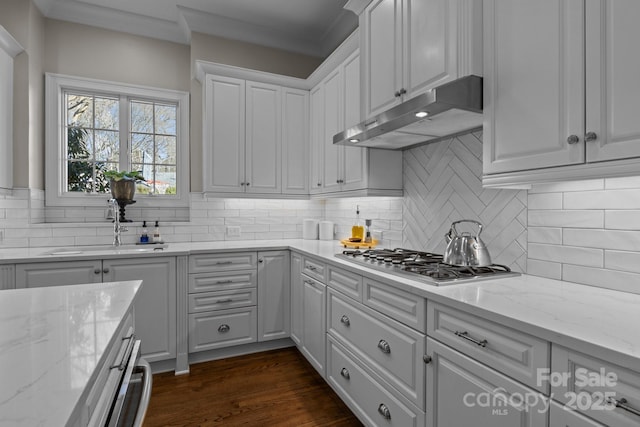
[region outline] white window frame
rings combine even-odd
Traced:
[[[65,91],[82,91],[93,94],[125,96],[178,104],[176,121],[177,143],[176,151],[177,161],[177,195],[169,195],[135,194],[136,207],[189,207],[189,92],[170,90],[130,84],[56,74],[46,73],[45,78],[45,179],[45,202],[47,206],[81,207],[88,206],[105,206],[105,202],[111,194],[92,194],[77,192],[66,192],[64,187],[65,181],[62,166],[67,157],[65,141],[66,136],[65,119]]]

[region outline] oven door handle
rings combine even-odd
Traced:
[[[136,416],[132,427],[141,427],[143,424],[147,409],[149,405],[151,395],[152,383],[152,374],[151,367],[146,360],[141,358],[138,362],[137,367],[141,368],[143,372],[143,378],[142,393],[139,404]]]

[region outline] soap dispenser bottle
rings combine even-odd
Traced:
[[[361,222],[360,217],[359,205],[357,205],[356,210],[356,220],[353,226],[352,227],[352,235],[350,240],[356,242],[361,242],[364,237],[364,228]]]
[[[155,221],[155,224],[153,236],[153,242],[156,243],[161,243],[162,241],[160,233],[159,225],[159,221]]]
[[[148,229],[147,228],[146,221],[143,221],[142,232],[140,238],[140,243],[143,244],[149,243]]]

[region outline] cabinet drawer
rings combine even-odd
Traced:
[[[467,426],[498,427],[547,427],[549,398],[542,394],[470,358],[455,350],[428,337],[427,342],[428,354],[431,360],[427,365],[427,406],[426,410],[428,426],[442,426],[463,427]],[[560,427],[558,424],[550,427]]]
[[[333,338],[328,337],[328,354],[327,377],[329,383],[332,387],[357,415],[364,424],[370,426],[382,426],[413,427],[424,426],[425,413],[414,407],[411,403],[407,402],[400,396],[396,396],[389,390],[376,381],[355,359],[352,355]]]
[[[198,293],[189,295],[189,313],[198,313],[207,311],[243,307],[257,305],[257,290],[254,288],[246,288],[248,289],[230,290]]]
[[[550,410],[550,427],[605,427],[604,425],[588,418],[553,401],[551,401]]]
[[[424,406],[425,371],[423,359],[425,352],[425,336],[406,326],[392,320],[360,304],[345,298],[333,290],[328,290],[328,300],[327,323],[329,332],[384,379],[396,388],[399,392],[422,410]]]
[[[364,282],[363,303],[368,306],[391,317],[396,320],[405,324],[424,333],[426,332],[426,299],[399,289],[367,278],[365,278]]]
[[[189,273],[214,272],[247,269],[255,269],[257,266],[257,252],[240,252],[238,253],[227,253],[201,254],[191,255],[189,258]]]
[[[548,393],[548,381],[539,381],[538,370],[548,368],[549,354],[549,343],[532,336],[464,312],[429,301],[427,305],[428,309],[427,334],[471,357],[530,386],[535,388],[544,393]]]
[[[358,301],[362,301],[362,285],[363,281],[361,275],[354,273],[332,266],[328,266],[327,271],[327,284],[333,288]]]
[[[640,425],[640,373],[630,370],[600,359],[571,350],[555,344],[552,346],[551,371],[555,376],[566,378],[566,381],[552,381],[552,394],[553,398],[578,411],[604,424],[619,427],[628,427]],[[610,398],[622,404],[614,408],[613,404],[607,404]]]
[[[257,341],[257,311],[256,307],[250,307],[193,314],[189,314],[189,352],[194,352],[208,350],[249,343]]]
[[[256,287],[257,281],[257,271],[247,270],[245,271],[222,272],[214,273],[203,273],[189,274],[189,293],[226,290],[252,287]]]
[[[326,267],[324,263],[311,259],[307,257],[303,257],[303,273],[323,283],[326,283],[325,278],[326,271]]]

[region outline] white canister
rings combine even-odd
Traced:
[[[319,223],[318,220],[312,219],[303,219],[303,228],[302,233],[303,239],[310,240],[318,240],[318,227]]]
[[[319,224],[319,239],[322,240],[334,240],[334,223],[331,221],[321,221]]]

